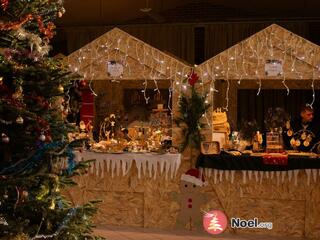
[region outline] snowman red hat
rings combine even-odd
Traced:
[[[208,184],[206,183],[203,175],[199,169],[191,168],[193,169],[189,169],[186,173],[181,175],[181,180],[191,183],[192,183],[198,186],[204,186]]]

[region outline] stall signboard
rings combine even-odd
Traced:
[[[114,61],[108,61],[107,64],[107,70],[108,74],[112,77],[120,77],[123,73],[123,65],[121,63]]]
[[[270,60],[266,60],[265,67],[265,72],[266,76],[274,77],[275,76],[281,76],[283,72],[283,67],[282,62],[281,60],[269,59]]]

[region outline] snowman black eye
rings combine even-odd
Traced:
[[[188,187],[187,183],[186,185],[185,183],[185,187]]]
[[[197,185],[193,185],[194,189],[196,186]]]

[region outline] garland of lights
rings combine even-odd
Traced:
[[[222,79],[227,81],[225,105],[223,108],[227,111],[229,110],[229,102],[230,81],[236,79],[239,86],[244,79],[256,79],[258,86],[257,95],[260,94],[262,87],[262,79],[266,77],[264,71],[264,64],[266,59],[281,59],[283,67],[289,66],[290,71],[287,73],[285,68],[280,77],[282,85],[290,95],[290,89],[287,84],[287,79],[295,78],[302,79],[312,79],[312,102],[307,105],[312,107],[315,101],[315,88],[314,83],[320,76],[320,61],[318,65],[316,60],[315,46],[303,38],[299,37],[280,27],[273,25],[232,47],[213,58],[194,68],[196,72],[200,73],[201,80],[199,83],[202,94],[207,96],[205,101],[211,102],[214,94],[219,93],[215,86],[215,82]],[[147,104],[149,99],[146,93],[149,79],[155,83],[154,91],[157,91],[158,87],[157,80],[165,78],[170,79],[169,96],[170,99],[174,92],[180,98],[183,93],[188,90],[188,85],[183,84],[183,80],[187,77],[191,67],[187,66],[172,58],[168,60],[168,56],[162,53],[139,40],[119,30],[111,30],[112,34],[106,34],[102,36],[65,59],[74,72],[78,72],[84,75],[89,79],[94,80],[99,69],[91,63],[102,63],[113,58],[125,65],[129,75],[131,74],[130,61],[135,60],[141,64],[143,80],[142,92]],[[302,71],[300,68],[302,64],[307,64],[308,69]],[[202,117],[207,120],[207,123],[210,127],[210,122],[207,118],[207,111]],[[89,64],[85,59],[90,59]],[[116,31],[114,35],[112,31]],[[170,103],[171,99],[167,102]]]

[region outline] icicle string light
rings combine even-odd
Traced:
[[[166,79],[170,74],[172,81],[171,87],[172,91],[177,91],[179,96],[182,89],[182,84],[178,87],[173,87],[174,82],[182,83],[185,74],[189,72],[191,67],[184,64],[166,54],[161,52],[130,35],[118,29],[115,29],[108,33],[100,37],[73,54],[66,58],[69,65],[72,70],[81,74],[86,74],[86,79],[90,80],[109,79],[113,82],[121,82],[121,78],[126,79],[130,79],[132,74],[132,62],[137,61],[143,66],[143,71],[136,71],[134,74],[140,73],[143,77],[144,83],[150,80],[154,82],[154,91],[160,92],[157,80]],[[101,65],[105,64],[109,61],[114,61],[124,65],[124,72],[119,78],[115,77],[109,76],[106,67],[101,67]],[[143,84],[143,91],[146,102],[148,101],[149,97],[147,96],[145,87],[151,85]],[[175,65],[177,71],[173,72],[173,71]],[[105,73],[102,72],[104,69]]]
[[[283,80],[282,78],[282,83],[286,89],[287,91],[287,96],[289,95],[290,91],[290,90],[286,83],[286,71],[284,71],[282,72]],[[287,51],[287,47],[286,44],[283,52],[283,66],[285,66],[286,62]]]
[[[320,67],[320,60],[318,56],[320,52],[317,46],[298,36],[276,25],[272,25],[251,37],[247,39],[200,65],[195,67],[195,71],[199,74],[201,81],[197,84],[201,84],[200,89],[203,95],[208,92],[208,101],[212,101],[213,95],[219,93],[217,87],[216,80],[226,80],[228,84],[226,95],[226,109],[229,108],[229,94],[230,81],[236,80],[240,85],[243,80],[254,80],[258,82],[258,95],[265,80],[271,79],[272,80],[279,79],[289,95],[290,89],[288,85],[288,79],[313,79],[313,100],[310,105],[314,104],[315,100],[314,82],[320,78],[319,65]],[[154,88],[157,92],[157,86],[156,82],[161,79],[166,79],[170,80],[169,96],[171,98],[174,94],[178,99],[182,92],[187,90],[189,84],[183,84],[187,74],[190,73],[191,67],[182,63],[166,54],[161,52],[139,40],[117,29],[107,34],[102,36],[75,53],[66,58],[67,63],[69,64],[72,70],[75,70],[81,74],[86,73],[87,75],[86,79],[110,79],[105,68],[100,67],[99,61],[104,62],[112,60],[120,62],[125,66],[123,75],[123,79],[132,79],[131,74],[135,74],[134,78],[146,81],[153,81],[155,86]],[[265,74],[266,60],[281,60],[283,72],[278,76],[268,76]],[[141,68],[133,70],[133,66],[138,65],[134,61],[140,62]],[[146,91],[146,84],[143,84],[142,88]],[[149,99],[146,95],[144,99]],[[95,47],[98,43],[99,47]]]
[[[230,63],[229,48],[227,51],[227,62],[226,79],[227,83],[226,94],[226,106],[222,108],[226,110],[224,111],[228,111],[229,105],[229,92],[230,88],[229,75],[230,67]],[[222,62],[221,57],[219,58],[220,62]]]
[[[98,96],[95,92],[92,87],[92,80],[90,80],[89,83],[89,88],[93,95],[96,97]]]
[[[315,84],[314,73],[314,68],[312,74],[313,74],[312,83],[311,88],[312,86],[312,102],[309,104],[308,104],[312,109],[313,107],[313,105],[315,101],[315,89],[314,82]]]

